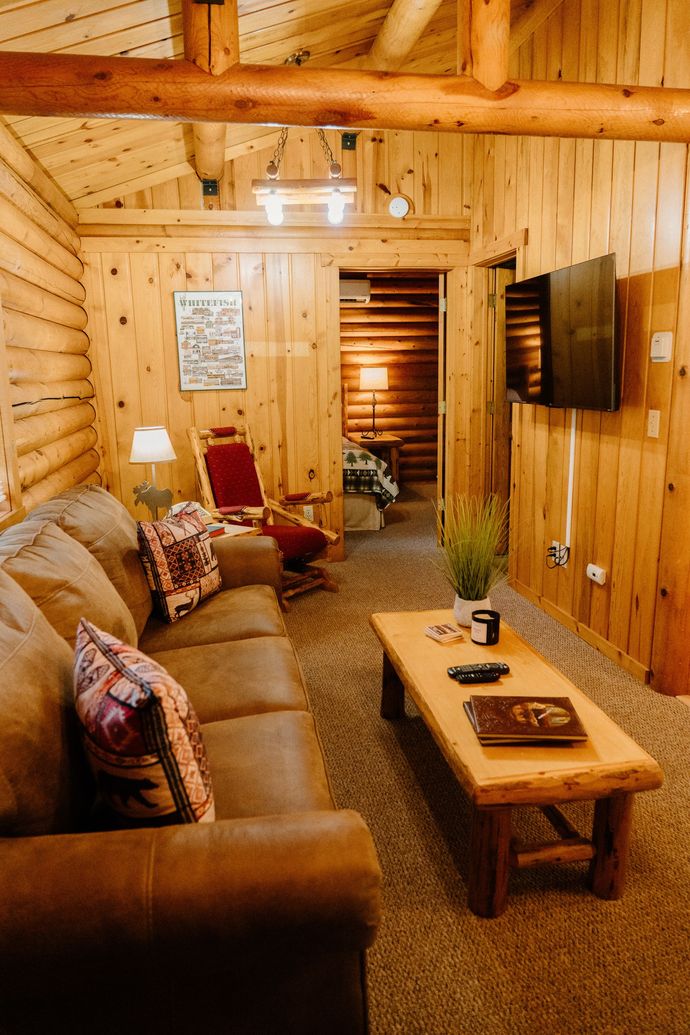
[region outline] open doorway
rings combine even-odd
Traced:
[[[363,272],[354,270],[340,274],[340,346],[343,424],[343,439],[383,460],[401,492],[416,492],[436,499],[443,476],[443,428],[439,414],[445,364],[444,276],[436,272],[399,269]],[[355,452],[344,444],[343,467],[345,530],[380,528],[385,521],[386,508],[380,509],[381,500],[366,499],[366,477],[357,480]]]

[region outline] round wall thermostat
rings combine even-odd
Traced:
[[[412,210],[412,204],[409,198],[402,194],[393,194],[388,201],[388,211],[391,216],[401,219],[407,216]]]

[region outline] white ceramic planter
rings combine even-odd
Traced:
[[[454,616],[459,625],[470,628],[472,620],[472,611],[479,610],[491,609],[491,604],[489,596],[481,600],[469,601],[460,598],[456,593],[453,611]]]

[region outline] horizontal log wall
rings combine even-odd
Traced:
[[[61,490],[83,481],[98,480],[99,454],[96,445],[94,394],[84,304],[83,266],[79,257],[80,239],[74,228],[78,213],[14,139],[8,129],[0,123],[0,287],[11,407],[14,420],[12,432],[24,507],[29,509]]]
[[[219,199],[202,199],[200,183],[192,176],[122,198],[117,205],[82,212],[81,224],[95,372],[104,425],[105,475],[108,486],[137,514],[132,490],[148,471],[128,463],[132,429],[140,423],[164,423],[170,431],[178,461],[155,468],[158,485],[171,487],[177,500],[195,495],[194,473],[185,428],[248,420],[258,446],[263,477],[270,494],[306,489],[331,489],[336,497],[328,516],[331,527],[342,530],[341,387],[338,282],[340,270],[383,268],[418,270],[446,269],[466,264],[468,225],[464,183],[466,153],[462,138],[441,144],[438,134],[359,134],[356,152],[341,151],[339,133],[328,136],[346,175],[358,175],[357,213],[347,213],[342,227],[329,227],[324,207],[288,213],[283,227],[269,227],[251,192],[251,178],[262,177],[272,149],[227,163]],[[173,290],[240,289],[243,293],[247,367],[247,391],[180,392],[174,316]],[[314,132],[291,131],[281,172],[286,177],[323,176],[323,155]],[[402,222],[384,214],[389,193],[400,190],[415,199],[415,214]]]
[[[529,244],[518,255],[517,279],[615,251],[625,354],[622,409],[617,413],[578,412],[571,553],[569,565],[553,569],[545,564],[547,545],[565,538],[571,412],[528,406],[513,406],[513,494],[511,574],[516,586],[572,628],[643,677],[652,670],[652,685],[667,692],[690,692],[687,591],[690,580],[690,552],[687,547],[688,484],[687,425],[681,429],[677,415],[687,411],[687,380],[678,375],[688,361],[689,335],[686,319],[679,319],[680,287],[689,279],[682,239],[687,184],[687,146],[674,144],[484,137],[476,141],[471,252],[481,253],[522,226],[529,227]],[[681,0],[636,4],[566,0],[517,55],[510,74],[550,79],[611,81],[690,86],[690,7]],[[675,361],[653,365],[648,358],[651,333],[674,331]],[[584,574],[589,561],[602,566],[608,574],[605,586],[594,585]],[[648,409],[662,413],[659,438],[647,437]]]
[[[435,480],[437,475],[438,343],[438,300],[439,296],[438,275],[360,273],[351,276],[370,280],[371,298],[367,304],[340,304],[341,367],[343,384],[347,386],[347,432],[363,432],[372,426],[372,393],[359,391],[359,376],[362,366],[387,367],[389,391],[377,391],[376,428],[402,438],[403,444],[400,454],[400,474],[402,482]]]

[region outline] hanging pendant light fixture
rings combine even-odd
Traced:
[[[265,208],[268,222],[276,227],[284,223],[284,205],[326,205],[328,222],[334,225],[342,223],[346,205],[353,203],[357,188],[355,179],[343,179],[341,165],[335,159],[322,128],[316,130],[328,165],[329,177],[321,179],[279,179],[279,172],[287,140],[288,128],[283,127],[275,151],[266,168],[266,180],[252,180],[252,191],[256,196],[257,204]]]

